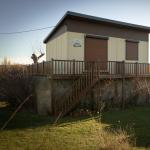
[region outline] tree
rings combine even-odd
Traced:
[[[32,54],[31,59],[32,59],[34,63],[38,63],[38,60],[45,55],[40,49],[39,53],[40,51],[40,55],[38,56],[34,53]]]

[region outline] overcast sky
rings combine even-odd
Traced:
[[[33,29],[54,26],[64,14],[68,10],[100,17],[122,21],[141,25],[150,26],[150,0],[52,0],[0,0],[0,33],[9,32],[19,31]],[[10,58],[13,62],[28,63],[30,62],[30,57],[33,52],[38,53],[39,48],[40,49],[44,50],[46,46],[42,43],[44,39],[51,30],[50,29],[43,30],[34,32],[19,34],[8,35],[4,35],[0,34],[0,61],[5,57]]]

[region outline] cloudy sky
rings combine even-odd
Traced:
[[[5,57],[10,58],[12,62],[21,63],[30,63],[31,61],[30,57],[33,52],[38,53],[38,50],[45,50],[45,46],[43,43],[44,39],[51,30],[52,28],[47,29],[39,31],[19,34],[2,34],[4,33],[15,32],[19,32],[25,30],[35,29],[40,28],[54,26],[64,14],[68,10],[106,18],[111,19],[132,23],[148,26],[150,26],[150,0],[90,0],[0,0],[0,61]]]

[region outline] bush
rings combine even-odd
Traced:
[[[0,95],[7,97],[7,99],[10,105],[14,107],[18,106],[25,98],[31,94],[33,89],[32,88],[32,80],[28,77],[26,73],[25,66],[21,65],[13,65],[9,66],[6,66],[4,70],[3,68],[3,72],[1,72],[0,77]],[[29,106],[29,102],[27,106],[26,104],[26,107]],[[32,105],[31,103],[30,106]]]

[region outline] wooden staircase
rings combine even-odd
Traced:
[[[86,96],[87,92],[96,84],[99,79],[99,77],[100,75],[96,65],[92,65],[90,69],[86,70],[77,80],[74,80],[74,81],[71,88],[70,88],[66,91],[65,92],[62,96],[54,101],[54,115],[57,116],[61,114],[61,118],[62,117],[66,115],[74,109],[79,104],[82,97]]]

